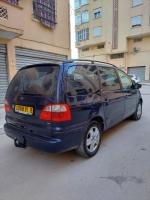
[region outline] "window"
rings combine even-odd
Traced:
[[[74,1],[75,3],[75,9],[79,9],[80,7],[89,3],[89,0],[76,0]]]
[[[132,6],[134,7],[142,4],[142,0],[132,0]]]
[[[93,36],[97,37],[102,35],[102,27],[95,27],[93,30]]]
[[[89,51],[89,48],[82,48],[82,50],[83,52],[88,51]]]
[[[89,21],[89,12],[88,11],[84,11],[84,13],[83,11],[81,15],[82,17],[82,23],[85,23]]]
[[[82,12],[82,13],[75,16],[75,24],[76,26],[80,25],[89,21],[89,12],[87,11],[86,11]]]
[[[120,87],[120,83],[116,73],[115,69],[106,67],[107,68],[102,68],[102,70],[100,70],[101,77],[101,81],[102,89],[105,91],[109,91],[118,90],[122,87]]]
[[[97,46],[97,49],[101,49],[105,48],[105,44],[101,44]]]
[[[80,0],[75,0],[75,9],[79,9],[80,7]]]
[[[56,95],[57,79],[58,81],[59,66],[55,65],[50,67],[46,65],[42,65],[44,66],[37,66],[29,68],[24,69],[18,72],[10,85],[9,89],[9,94],[14,98],[15,95],[20,93],[25,94],[36,94],[41,95],[54,97],[55,93]]]
[[[130,89],[132,85],[132,81],[130,79],[123,71],[117,70],[119,76],[122,84],[123,89]]]
[[[131,18],[131,25],[132,27],[141,26],[142,22],[142,16],[135,16]]]
[[[79,14],[75,16],[75,24],[76,26],[81,25],[81,14]]]
[[[16,5],[18,5],[19,0],[6,0],[6,2]]]
[[[80,31],[76,32],[76,41],[77,43],[81,41],[88,40],[89,38],[89,28],[85,28],[87,29],[83,29]]]
[[[0,17],[1,21],[3,19],[8,19],[8,11],[6,7],[0,6]]]
[[[93,93],[97,92],[100,88],[99,76],[97,70],[96,66],[91,66],[87,65],[85,66],[73,66],[68,69],[67,76],[67,92],[68,96],[89,95],[87,94],[92,93]]]
[[[94,16],[94,20],[95,19],[102,17],[102,12],[101,8],[96,8],[96,10],[95,8],[93,12]]]
[[[89,0],[79,0],[81,1],[81,5],[85,5],[89,3]]]
[[[55,0],[47,0],[43,1],[39,0],[33,0],[33,11],[34,17],[40,21],[41,23],[47,27],[52,28],[54,28],[56,24],[55,5]]]
[[[124,58],[124,53],[117,53],[119,54],[114,54],[110,55],[110,58],[113,59],[117,59]]]

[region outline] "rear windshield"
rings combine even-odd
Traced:
[[[13,80],[10,84],[7,94],[12,96],[16,94],[17,93],[33,95],[53,96],[55,95],[57,84],[58,77],[59,67],[58,65],[54,66],[49,66],[40,66],[23,69],[17,73],[17,74]]]

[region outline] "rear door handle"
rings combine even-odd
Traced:
[[[108,104],[109,103],[109,99],[105,98],[104,103]]]

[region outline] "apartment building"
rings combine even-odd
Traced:
[[[75,0],[75,13],[76,35],[76,46],[78,49],[80,59],[93,59],[112,63],[121,68],[125,71],[131,74],[135,74],[140,77],[141,80],[150,80],[150,0]]]
[[[70,57],[70,30],[69,23],[70,25],[69,16],[69,0],[1,0],[0,3],[0,104],[4,104],[4,98],[7,87],[9,82],[18,70],[24,66],[27,65],[45,62],[51,62],[55,60],[63,60]]]

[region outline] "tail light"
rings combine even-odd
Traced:
[[[60,122],[67,121],[71,120],[71,114],[69,106],[66,104],[54,104],[52,105],[48,105],[43,108],[40,114],[40,119],[44,121],[56,122]]]
[[[5,100],[5,110],[6,112],[10,112],[11,108],[11,107],[7,100]]]

